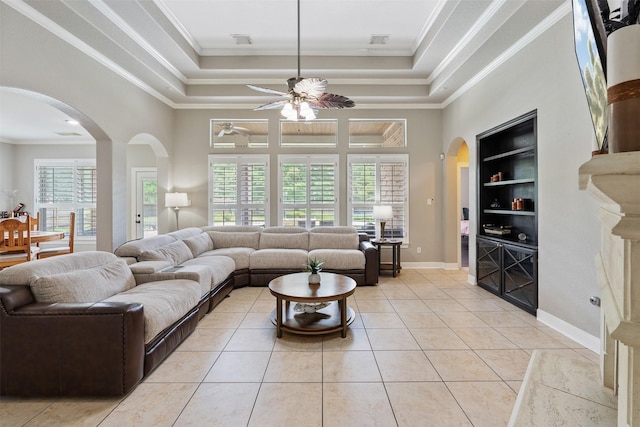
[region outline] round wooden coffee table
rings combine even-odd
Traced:
[[[272,313],[272,322],[276,325],[278,338],[282,337],[282,331],[285,330],[292,333],[310,335],[326,334],[341,331],[342,337],[346,337],[348,325],[353,322],[355,315],[353,310],[347,306],[347,297],[353,294],[356,288],[356,282],[347,276],[331,273],[321,272],[321,283],[312,285],[308,284],[309,273],[302,272],[285,275],[272,280],[268,285],[271,293],[276,297],[276,308]],[[330,303],[326,306],[315,310],[313,305],[319,303]],[[299,303],[292,306],[291,302]]]

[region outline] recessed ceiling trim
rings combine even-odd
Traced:
[[[186,83],[187,77],[183,74],[170,62],[161,54],[155,49],[136,31],[107,5],[103,0],[91,0],[91,4],[137,44],[159,62],[166,69],[183,83]]]
[[[445,100],[442,102],[443,108],[447,107],[450,103],[457,99],[490,74],[512,57],[536,39],[565,16],[571,12],[571,6],[569,2],[565,2],[542,21],[494,60],[459,88]]]
[[[434,70],[428,78],[428,84],[432,83],[460,53],[489,22],[494,15],[498,12],[507,1],[508,0],[495,0],[490,5],[478,19],[470,29],[465,34],[454,47],[443,59]]]
[[[417,52],[419,47],[424,41],[429,31],[433,25],[444,8],[448,0],[439,0],[433,10],[432,14],[428,18],[426,22],[415,41],[415,44],[412,48],[413,53]]]
[[[440,109],[444,108],[443,103],[388,103],[364,103],[358,100],[358,105],[352,109],[355,110],[377,110],[381,109],[398,110],[423,110]],[[201,104],[183,103],[176,105],[175,109],[180,110],[199,110],[203,109],[222,110],[245,110],[254,104],[241,103],[237,104],[205,103]]]
[[[180,21],[172,12],[163,0],[152,0],[171,23],[180,33],[189,44],[198,54],[198,55],[202,55],[202,48]]]
[[[136,77],[84,42],[24,2],[16,0],[3,0],[10,6],[20,13],[30,19],[61,39],[95,60],[118,75],[122,77],[159,100],[169,106],[174,107],[175,105],[172,101],[141,80]]]
[[[375,85],[379,84],[390,85],[428,85],[427,79],[397,78],[375,78],[363,79],[335,78],[330,79],[330,84],[349,85]],[[186,84],[195,86],[200,85],[244,85],[246,82],[246,78],[241,79],[188,79]],[[283,79],[269,78],[262,78],[260,79],[253,79],[252,82],[258,84],[281,84]]]

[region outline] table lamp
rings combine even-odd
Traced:
[[[385,230],[386,220],[391,219],[393,216],[392,210],[392,206],[381,205],[373,206],[373,215],[372,213],[373,219],[380,220],[380,225],[381,231],[380,240],[382,241],[386,240],[384,232]]]
[[[190,205],[190,201],[188,199],[187,193],[173,192],[175,193],[165,193],[165,207],[173,207],[175,212],[176,220],[176,229],[179,229],[179,211],[180,207],[185,207]]]

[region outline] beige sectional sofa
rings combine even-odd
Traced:
[[[218,303],[215,296],[225,296],[228,290],[218,291],[219,283],[228,273],[233,272],[234,286],[265,286],[274,278],[285,274],[303,271],[308,260],[315,258],[324,262],[323,270],[343,274],[353,278],[358,285],[372,285],[378,282],[377,252],[366,235],[360,235],[353,227],[317,227],[310,230],[299,227],[272,227],[264,229],[256,226],[210,226],[198,228],[190,228],[154,237],[127,242],[116,250],[115,254],[126,259],[138,281],[159,280],[163,277],[178,278],[190,278],[200,282],[204,293],[207,280],[211,281],[210,297],[212,306]],[[201,273],[205,270],[212,272],[211,278]]]
[[[159,281],[136,282],[130,269],[124,260],[108,252],[81,252],[21,264],[0,271],[0,390],[1,395],[42,396],[75,395],[81,396],[100,395],[121,395],[127,393],[146,375],[161,363],[197,326],[199,304],[202,293],[201,284],[193,280],[166,277]]]

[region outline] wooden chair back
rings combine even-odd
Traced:
[[[31,217],[31,230],[34,231],[38,231],[40,228],[40,213],[38,210],[35,217]]]
[[[26,217],[24,222],[18,219],[8,219],[0,222],[0,268],[1,268],[29,261],[35,256],[34,250],[31,246],[31,217]]]
[[[51,247],[41,248],[37,256],[39,260],[40,259],[61,255],[72,253],[74,252],[75,228],[75,220],[76,216],[75,212],[70,212],[70,229],[68,239],[68,245],[59,247]]]

